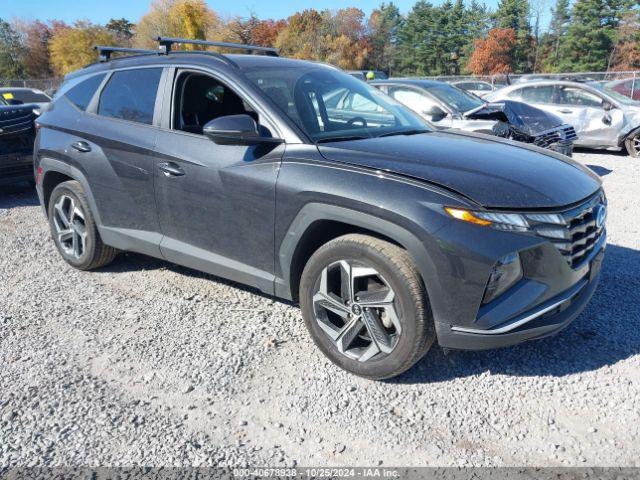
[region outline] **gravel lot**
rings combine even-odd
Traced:
[[[315,465],[559,465],[640,466],[640,217],[640,161],[621,155],[583,152],[575,156],[603,177],[610,204],[609,241],[601,285],[587,309],[569,328],[556,337],[497,351],[445,353],[435,346],[413,370],[390,382],[371,382],[347,374],[326,361],[309,339],[297,308],[210,276],[138,255],[122,255],[108,268],[89,273],[77,272],[65,264],[55,250],[35,195],[27,186],[0,194],[0,466],[54,465],[58,466]]]

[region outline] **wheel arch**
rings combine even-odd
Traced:
[[[403,248],[409,253],[424,282],[433,265],[429,258],[422,242],[412,233],[404,227],[372,215],[342,207],[313,203],[305,206],[298,214],[287,231],[278,252],[279,270],[282,275],[275,277],[275,296],[297,301],[299,284],[303,269],[311,255],[330,240],[349,233],[361,233],[390,242]]]
[[[100,229],[102,225],[95,200],[88,182],[84,174],[78,169],[68,164],[52,158],[41,158],[39,165],[42,170],[41,182],[42,194],[42,205],[45,210],[45,213],[48,217],[48,208],[51,194],[57,185],[66,181],[77,181],[81,184],[86,196],[97,227]]]

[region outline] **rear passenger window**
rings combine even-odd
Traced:
[[[148,68],[115,72],[110,79],[102,92],[98,108],[99,115],[152,125],[157,92],[162,70],[161,68]]]
[[[103,80],[106,74],[99,74],[91,77],[81,82],[69,90],[64,96],[75,105],[79,109],[84,111],[88,106],[96,91]]]
[[[538,103],[553,103],[554,90],[555,86],[536,86],[534,87],[526,87],[513,92],[510,96],[527,102]]]

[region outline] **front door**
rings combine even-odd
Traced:
[[[218,145],[203,134],[203,126],[212,119],[225,115],[246,114],[253,116],[267,134],[264,120],[251,106],[223,82],[204,72],[187,70],[176,70],[167,86],[166,97],[173,99],[162,115],[167,116],[166,128],[158,137],[156,149],[156,198],[163,237],[161,244],[162,255],[170,261],[257,287],[268,292],[273,288],[274,254],[275,185],[285,145],[250,146]]]

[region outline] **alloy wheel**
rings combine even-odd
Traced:
[[[636,135],[631,141],[631,147],[633,150],[634,154],[636,157],[640,157],[640,135]]]
[[[73,198],[66,195],[61,195],[54,206],[53,222],[58,242],[65,254],[77,260],[83,255],[86,250],[86,246],[87,234],[84,214]]]
[[[354,261],[342,260],[333,263],[324,268],[317,282],[313,299],[313,306],[315,318],[320,327],[342,354],[354,360],[365,362],[372,359],[376,360],[391,353],[396,346],[402,332],[402,327],[396,306],[396,294],[382,275],[373,268]]]

